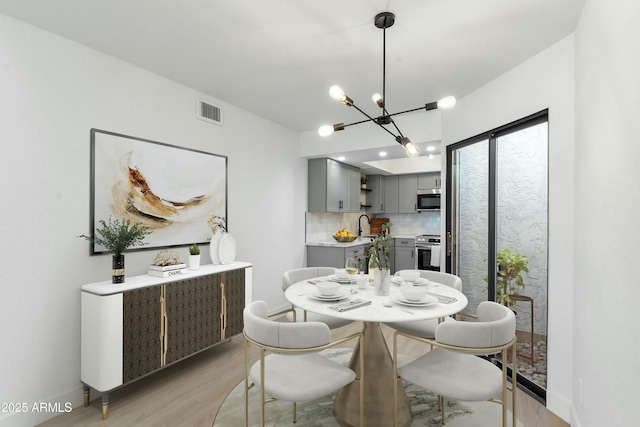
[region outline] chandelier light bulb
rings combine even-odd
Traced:
[[[345,98],[345,94],[343,90],[338,86],[337,85],[333,85],[332,87],[331,85],[329,92],[331,97],[337,100],[342,102]]]
[[[456,98],[452,96],[448,96],[446,97],[441,99],[437,101],[437,105],[439,109],[445,109],[452,108],[456,103]]]
[[[410,142],[408,142],[404,147],[406,151],[408,157],[413,158],[418,157],[420,153],[419,149],[414,145]]]
[[[334,127],[331,125],[322,125],[318,130],[318,134],[323,137],[329,136],[330,135],[334,133]]]
[[[372,101],[378,105],[380,107],[384,106],[383,105],[383,100],[382,96],[378,93],[374,93],[372,96]]]

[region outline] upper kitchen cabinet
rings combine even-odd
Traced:
[[[418,190],[426,190],[441,189],[441,175],[439,171],[434,173],[428,173],[418,174]]]
[[[412,174],[408,175],[402,175],[398,176],[398,213],[415,213],[417,210],[416,201],[418,185],[418,178],[416,174]]]
[[[387,176],[386,179],[385,204],[384,209],[385,207],[384,213],[399,213],[398,207],[399,193],[398,181],[399,181],[398,176]]]
[[[360,170],[354,167],[326,158],[319,159],[310,159],[308,162],[308,210],[312,212],[360,212]]]
[[[367,208],[367,212],[372,214],[385,212],[386,177],[382,175],[367,175],[366,180],[368,189],[371,190],[367,195],[367,205],[370,205],[370,208]]]
[[[367,175],[367,186],[372,190],[368,195],[368,204],[372,206],[367,212],[374,213],[416,213],[416,200],[418,180],[416,174],[411,174],[407,175],[393,175],[389,176],[377,175]]]

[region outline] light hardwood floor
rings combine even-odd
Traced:
[[[69,413],[61,415],[42,424],[47,427],[62,426],[93,426],[106,427],[119,426],[190,427],[211,427],[217,412],[227,394],[244,378],[244,346],[242,337],[238,336],[227,342],[205,351],[166,369],[113,392],[110,395],[109,420],[101,421],[101,399],[96,395],[88,408],[78,407]],[[524,392],[518,392],[518,418],[525,427],[568,427],[566,423]],[[411,356],[418,356],[424,352],[426,348],[415,342],[400,342],[402,353]],[[361,328],[361,323],[355,323],[333,331],[334,338],[347,335]],[[392,329],[382,326],[388,343],[392,343]],[[256,353],[251,353],[252,360],[256,360]]]

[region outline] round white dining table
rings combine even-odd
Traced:
[[[348,367],[359,373],[359,352],[364,350],[365,416],[364,423],[360,424],[359,415],[359,387],[358,380],[346,386],[337,393],[334,402],[334,414],[339,425],[343,427],[361,425],[371,426],[378,425],[391,426],[393,422],[393,381],[396,375],[393,371],[393,361],[380,327],[381,323],[392,322],[416,321],[441,318],[455,314],[463,310],[468,302],[464,294],[447,285],[431,282],[424,285],[431,296],[440,296],[439,301],[425,306],[419,306],[401,303],[397,298],[402,298],[397,276],[392,276],[392,280],[390,294],[386,296],[374,295],[373,286],[367,285],[365,289],[358,289],[356,285],[345,284],[341,286],[341,291],[347,296],[339,301],[329,301],[321,300],[315,285],[320,278],[298,282],[287,288],[284,295],[291,304],[307,311],[337,318],[363,322],[363,342],[355,348]],[[411,408],[403,387],[399,386],[398,409],[398,426],[409,426],[411,422]],[[330,307],[357,300],[370,301],[370,304],[343,311],[335,311]]]

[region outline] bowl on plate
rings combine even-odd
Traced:
[[[400,290],[403,297],[407,300],[413,302],[417,302],[422,300],[426,294],[427,290],[423,286],[403,285]]]
[[[316,284],[316,287],[319,293],[323,296],[332,296],[337,294],[339,289],[341,285],[336,282],[324,281]]]
[[[421,277],[421,273],[418,271],[409,270],[407,271],[402,271],[399,273],[401,278],[405,281],[411,282],[415,282],[416,281]]]
[[[347,272],[345,268],[340,268],[342,269],[336,269],[335,268],[334,273],[337,279],[342,280],[346,280],[350,279],[350,275]]]

